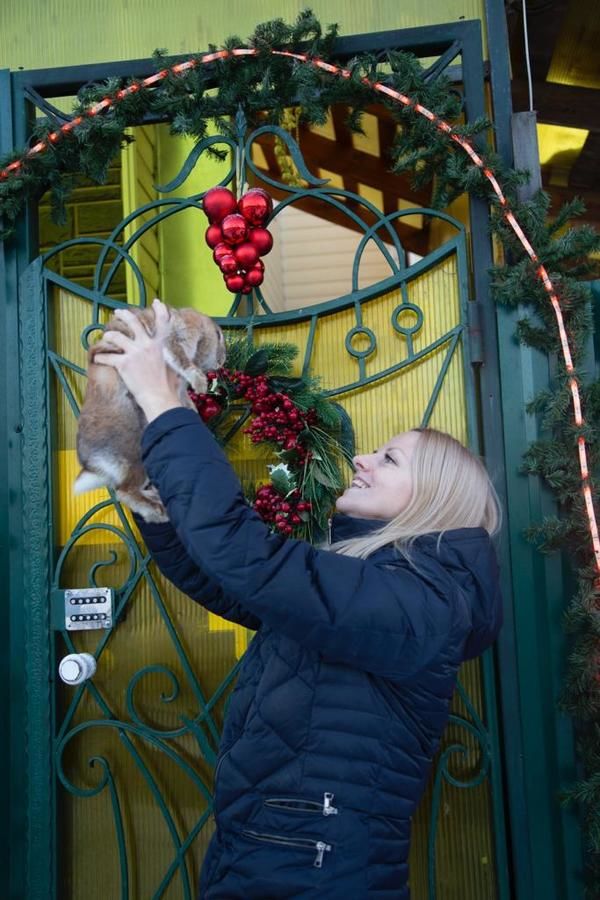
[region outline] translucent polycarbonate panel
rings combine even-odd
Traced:
[[[406,284],[362,303],[359,310],[353,305],[319,316],[315,326],[310,363],[310,371],[319,375],[323,389],[336,392],[335,397],[350,413],[360,451],[370,449],[386,440],[391,434],[421,425],[427,413],[427,424],[449,432],[462,442],[468,442],[464,364],[463,358],[460,292],[455,255],[450,255],[428,270],[407,280]],[[280,340],[296,344],[300,350],[295,367],[296,372],[301,371],[312,324],[307,320],[279,325],[274,318],[267,328],[254,328],[255,342]],[[361,353],[373,345],[373,350],[364,360],[364,372],[360,366],[360,360],[348,351],[347,341],[352,349]],[[351,331],[362,328],[368,329],[374,337],[362,332],[349,339]],[[403,330],[400,334],[394,327],[394,321]],[[391,369],[397,370],[384,377],[380,376]],[[337,393],[343,385],[349,389]]]
[[[117,897],[194,897],[199,866],[212,830],[210,815],[212,772],[223,720],[223,707],[236,664],[247,647],[249,632],[212,615],[180,593],[149,565],[129,515],[113,506],[105,489],[75,498],[71,488],[79,467],[75,451],[76,411],[83,398],[85,378],[71,367],[85,368],[86,353],[81,343],[81,333],[92,322],[93,305],[71,293],[56,290],[49,295],[50,345],[53,407],[53,469],[56,588],[83,587],[94,584],[116,588],[117,624],[111,632],[81,632],[57,638],[55,665],[68,652],[92,652],[97,658],[97,674],[81,688],[57,682],[56,753],[61,834],[60,898],[71,900]],[[99,310],[99,321],[106,320],[108,310]]]

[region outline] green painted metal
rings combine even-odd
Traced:
[[[12,342],[14,307],[8,303],[9,292],[14,284],[14,261],[8,248],[0,244],[0,429],[3,439],[0,443],[0,576],[4,589],[4,601],[0,606],[0,708],[3,712],[4,727],[0,730],[0,795],[4,809],[12,809],[15,804],[23,805],[19,795],[20,779],[15,790],[11,769],[11,739],[14,710],[13,703],[19,700],[18,692],[13,693],[12,668],[15,661],[11,656],[9,604],[11,563],[11,542],[9,500],[10,490],[13,480],[10,474],[12,449],[18,436],[15,432],[15,396],[11,405],[8,401],[12,381],[12,366],[15,362]],[[9,71],[0,70],[0,154],[8,153],[12,145],[12,131]],[[11,838],[11,822],[5,814],[0,823],[0,893],[6,897],[11,896],[10,881],[10,867],[16,863],[10,852]]]
[[[481,755],[478,767],[470,778],[464,781],[459,781],[450,773],[449,762],[453,755],[468,756],[470,752],[468,747],[463,743],[455,742],[445,747],[439,758],[435,773],[429,841],[431,849],[429,856],[429,900],[444,900],[438,893],[436,883],[436,828],[440,813],[442,798],[442,785],[444,781],[458,788],[476,787],[484,782],[488,777],[493,764],[493,755],[487,727],[480,718],[459,681],[456,690],[469,714],[470,720],[452,713],[449,718],[449,724],[457,725],[471,735],[480,747]]]
[[[38,899],[48,893],[48,877],[54,882],[55,860],[53,850],[54,816],[49,799],[53,791],[53,772],[47,761],[51,758],[50,739],[53,727],[54,698],[50,676],[52,669],[50,652],[48,591],[51,575],[50,549],[52,545],[50,507],[49,424],[50,420],[48,376],[46,355],[47,333],[47,312],[41,275],[42,262],[39,258],[24,273],[21,285],[20,334],[21,355],[28,357],[28,366],[21,369],[21,398],[24,424],[22,452],[23,473],[27,473],[22,482],[24,543],[23,568],[21,589],[24,608],[24,637],[27,654],[26,726],[27,744],[26,764],[29,820],[28,827],[27,860],[30,897]]]
[[[499,649],[507,678],[499,684],[505,706],[509,705],[508,693],[517,677],[521,708],[520,723],[513,714],[504,724],[509,730],[515,722],[521,730],[521,754],[509,745],[507,759],[509,789],[511,793],[512,827],[518,837],[515,844],[515,878],[522,896],[543,897],[549,900],[579,900],[583,895],[583,850],[579,811],[572,806],[566,809],[560,802],[560,791],[580,778],[572,720],[557,710],[568,646],[561,624],[571,587],[567,586],[559,557],[546,558],[524,539],[524,531],[531,523],[558,512],[552,497],[537,478],[520,474],[522,456],[530,443],[543,437],[537,417],[524,412],[526,404],[554,378],[553,363],[537,351],[517,344],[514,338],[520,311],[496,310],[503,411],[503,441],[505,448],[507,529],[503,549],[504,569],[512,574],[512,583],[504,589],[513,593]],[[490,42],[491,84],[498,149],[506,164],[513,165],[512,108],[506,16],[503,0],[486,0],[486,16],[494,41]]]
[[[51,257],[74,245],[69,241],[26,268],[20,292],[22,410],[26,424],[23,440],[24,471],[22,524],[25,544],[23,584],[15,585],[11,594],[26,597],[23,643],[33,664],[23,675],[27,682],[23,692],[28,752],[26,769],[28,821],[27,844],[27,900],[56,898],[54,820],[56,797],[48,761],[53,758],[56,775],[65,790],[82,797],[106,790],[110,793],[120,864],[122,898],[128,897],[130,877],[119,789],[108,760],[100,755],[89,760],[104,773],[96,787],[87,791],[71,783],[63,768],[64,751],[76,735],[87,729],[113,729],[136,763],[166,822],[173,845],[174,858],[154,896],[162,897],[174,878],[179,877],[183,897],[191,896],[183,855],[205,823],[208,813],[201,815],[188,834],[180,834],[153,777],[136,748],[133,735],[166,754],[189,777],[192,787],[208,798],[210,788],[168,744],[168,738],[188,732],[194,736],[201,754],[211,766],[215,762],[218,734],[212,711],[238,672],[235,666],[210,698],[203,693],[148,567],[150,561],[138,545],[121,510],[119,527],[90,523],[91,517],[113,505],[114,498],[90,510],[77,525],[57,560],[51,560],[50,507],[51,488],[48,372],[50,367],[75,416],[78,404],[62,371],[66,368],[81,373],[81,368],[53,351],[47,328],[48,288],[54,284],[65,288],[90,304],[89,324],[81,336],[85,347],[90,331],[98,327],[101,309],[123,305],[109,296],[111,283],[119,265],[131,265],[140,289],[141,305],[145,303],[144,283],[129,251],[145,231],[182,209],[199,206],[201,197],[163,199],[135,211],[106,240],[82,239],[100,247],[92,290],[73,284],[44,267]],[[353,264],[351,293],[315,307],[271,316],[259,289],[249,300],[250,307],[241,315],[241,297],[237,297],[223,323],[228,329],[242,329],[250,334],[254,328],[310,319],[310,327],[303,357],[303,369],[308,372],[319,321],[341,309],[354,308],[356,323],[346,336],[346,350],[357,362],[357,379],[329,391],[333,396],[389,376],[443,344],[447,349],[445,361],[423,415],[423,425],[429,420],[455,348],[462,346],[467,384],[472,375],[468,335],[470,280],[464,228],[445,214],[421,208],[420,214],[444,218],[456,226],[456,236],[425,259],[409,267],[393,226],[394,219],[416,212],[408,209],[385,217],[358,195],[326,187],[309,173],[292,139],[283,132],[297,166],[305,168],[310,193],[335,206],[363,226],[363,236]],[[82,536],[97,528],[110,531],[127,550],[130,571],[117,590],[116,621],[126,613],[128,601],[141,579],[145,579],[198,705],[198,714],[171,731],[152,728],[136,710],[135,688],[144,677],[160,670],[173,689],[162,701],[169,704],[177,697],[181,686],[172,670],[156,664],[138,670],[126,688],[129,723],[118,719],[92,681],[76,689],[60,722],[54,720],[53,674],[56,669],[49,617],[49,596],[60,588],[60,575],[68,554]],[[414,353],[412,339],[422,327],[424,312],[408,299],[408,283],[451,254],[456,254],[461,291],[461,323],[423,350]],[[484,727],[466,696],[462,696],[469,718],[454,716],[452,721],[477,738],[482,753],[476,784],[489,777],[494,803],[499,899],[509,897],[498,729],[495,718],[493,657],[484,660],[488,720]],[[397,287],[404,301],[395,308],[390,326],[406,340],[408,360],[367,377],[364,360],[375,350],[377,336],[362,324],[361,311],[365,303]],[[435,839],[442,781],[461,787],[446,767],[450,754],[468,752],[465,744],[457,743],[446,749],[436,776],[430,843],[430,900],[435,898]],[[375,241],[390,266],[390,277],[367,289],[358,290],[360,262],[367,241]],[[244,183],[246,166],[252,168],[250,146],[262,128],[247,136],[239,116],[232,144],[235,165],[223,183]],[[481,53],[472,22],[462,29],[449,28],[452,40],[459,34],[458,46],[446,47],[445,63],[461,52]],[[85,691],[96,703],[101,717],[74,725],[75,713]],[[375,224],[367,227],[357,213],[346,208],[339,198],[348,197],[379,216]],[[118,243],[126,224],[142,211],[157,210],[126,242]],[[467,410],[472,447],[479,443],[475,394],[469,390]],[[424,54],[439,48],[444,38],[440,28],[416,44]],[[163,191],[181,184],[207,147],[202,147]],[[98,560],[90,568],[87,581],[92,586],[114,559]],[[356,333],[368,334],[372,346],[358,353],[350,342]],[[276,215],[304,193],[302,189],[285,186],[290,196],[277,207]],[[112,639],[110,632],[101,636],[94,653],[99,659]],[[415,316],[412,326],[400,325],[399,316],[406,311]],[[20,236],[25,255],[34,244],[24,233]],[[63,635],[68,650],[75,649],[68,634]],[[109,252],[117,253],[113,263],[105,266]],[[392,240],[393,254],[380,235]],[[349,49],[357,42],[349,38]]]

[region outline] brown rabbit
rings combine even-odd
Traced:
[[[141,435],[148,420],[114,368],[94,362],[95,354],[106,350],[110,340],[110,331],[119,331],[133,338],[125,322],[114,317],[105,325],[105,338],[89,348],[87,389],[78,424],[77,451],[82,469],[74,484],[74,493],[78,494],[101,487],[108,487],[115,490],[119,499],[148,522],[167,521],[166,511],[155,488],[149,482],[141,462]],[[167,365],[182,377],[179,393],[182,404],[194,409],[187,393],[187,386],[200,393],[206,391],[207,382],[204,370],[221,367],[225,359],[225,344],[222,331],[211,318],[192,309],[178,309],[170,307],[169,334],[165,342],[164,355]],[[131,309],[139,318],[150,335],[154,333],[155,315],[153,308]]]

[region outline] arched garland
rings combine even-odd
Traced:
[[[534,400],[529,411],[540,412],[552,438],[532,444],[525,457],[525,471],[541,476],[554,491],[561,508],[561,519],[550,519],[531,529],[531,537],[544,551],[567,550],[576,568],[578,587],[567,615],[574,641],[562,704],[578,718],[580,747],[586,778],[571,794],[583,803],[586,819],[591,883],[600,881],[600,687],[600,547],[590,473],[599,463],[600,384],[583,382],[578,372],[586,336],[590,329],[589,290],[577,279],[589,269],[584,258],[600,246],[600,239],[591,228],[564,229],[569,218],[583,211],[580,201],[571,202],[548,224],[549,198],[541,191],[529,202],[519,203],[514,189],[524,179],[488,148],[480,149],[481,135],[490,125],[483,120],[464,127],[454,124],[460,112],[456,96],[442,80],[425,83],[418,61],[406,53],[388,52],[384,72],[377,58],[362,54],[343,67],[330,62],[336,28],[324,32],[314,15],[306,10],[291,27],[279,20],[259,25],[246,46],[234,36],[221,49],[172,64],[158,53],[159,72],[147,78],[124,85],[115,80],[84,88],[72,120],[36,126],[30,149],[5,159],[0,168],[0,207],[6,235],[10,233],[27,198],[51,188],[55,211],[59,219],[76,172],[101,182],[124,139],[125,127],[142,122],[145,112],[171,119],[173,132],[203,139],[211,119],[224,132],[241,104],[248,122],[256,121],[267,110],[268,121],[282,122],[286,106],[300,108],[305,123],[321,123],[334,102],[351,107],[349,126],[358,128],[362,111],[376,93],[402,128],[391,152],[393,171],[412,171],[419,186],[435,178],[434,205],[444,206],[466,190],[485,199],[491,206],[491,227],[510,256],[511,264],[494,268],[492,285],[495,301],[510,306],[529,305],[534,317],[519,322],[518,337],[524,344],[558,355],[559,369],[553,389]],[[448,153],[451,145],[462,148],[463,153]]]

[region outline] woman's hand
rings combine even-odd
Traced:
[[[135,314],[127,310],[118,310],[114,316],[125,323],[133,335],[132,339],[120,332],[111,331],[99,342],[103,351],[95,355],[94,362],[101,365],[109,365],[116,369],[128,389],[145,414],[149,422],[168,409],[182,406],[178,393],[179,376],[166,366],[163,351],[165,340],[168,334],[169,310],[160,300],[154,299],[153,304],[155,315],[155,334],[150,336]]]

